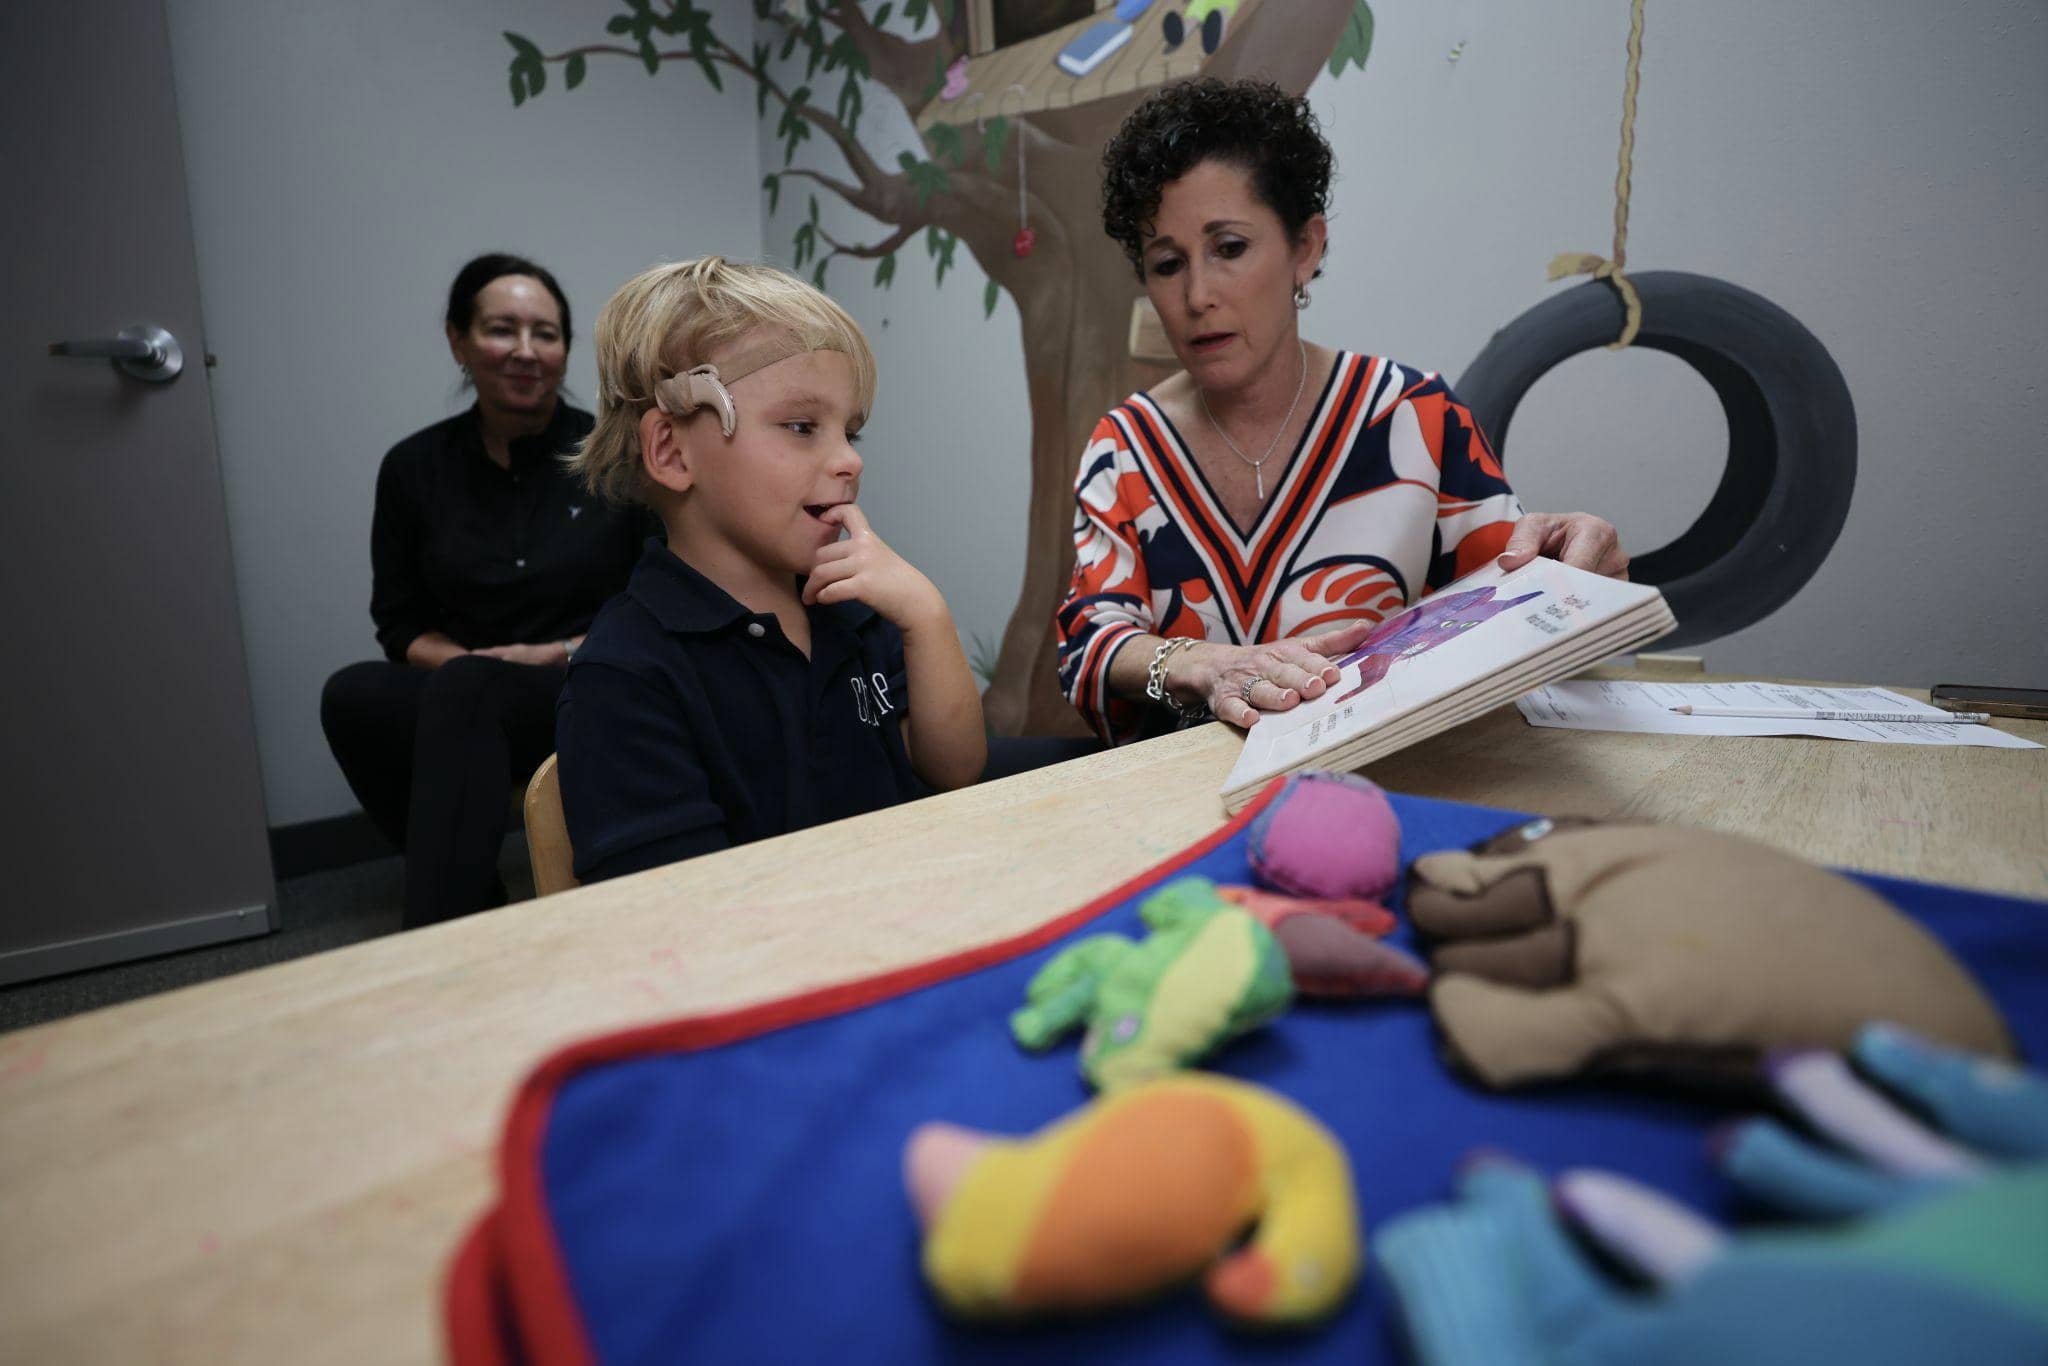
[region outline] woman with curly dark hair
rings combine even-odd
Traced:
[[[1485,437],[1441,376],[1383,358],[1304,342],[1297,325],[1324,257],[1332,154],[1306,101],[1267,83],[1200,78],[1162,88],[1131,114],[1104,151],[1103,222],[1142,280],[1183,371],[1117,407],[1096,426],[1077,472],[1076,565],[1059,617],[1061,687],[1106,741],[1125,742],[1211,713],[1241,728],[1322,693],[1339,677],[1335,664],[1376,622],[1496,556],[1512,569],[1541,553],[1598,573],[1625,577],[1627,560],[1612,524],[1586,513],[1525,515]]]

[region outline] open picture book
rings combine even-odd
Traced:
[[[1288,711],[1260,715],[1221,790],[1227,810],[1236,811],[1274,777],[1306,766],[1351,771],[1608,657],[1633,650],[1672,630],[1676,620],[1656,588],[1608,579],[1545,558],[1508,573],[1490,563],[1381,623],[1340,665],[1341,679],[1325,693]]]

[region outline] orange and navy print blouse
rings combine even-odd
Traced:
[[[1145,392],[1134,395],[1100,420],[1083,454],[1076,477],[1075,564],[1068,594],[1057,613],[1060,685],[1070,701],[1105,740],[1120,744],[1154,731],[1138,702],[1110,695],[1106,683],[1115,652],[1138,633],[1253,645],[1383,618],[1500,554],[1522,510],[1487,439],[1442,377],[1387,360],[1342,352],[1302,438],[1252,527],[1238,529],[1164,413]]]

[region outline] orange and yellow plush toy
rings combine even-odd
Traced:
[[[1339,1305],[1357,1278],[1361,1260],[1359,1224],[1348,1161],[1336,1140],[1305,1111],[1263,1088],[1207,1074],[1182,1073],[1106,1095],[1032,1136],[1015,1139],[933,1122],[914,1131],[905,1150],[905,1180],[925,1234],[922,1268],[940,1301],[962,1317],[999,1318],[1093,1310],[1152,1295],[1201,1274],[1210,1301],[1225,1314],[1247,1323],[1281,1325],[1315,1320]]]

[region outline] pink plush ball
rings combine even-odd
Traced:
[[[1252,823],[1247,841],[1252,872],[1261,885],[1293,895],[1318,898],[1381,898],[1392,888],[1399,871],[1399,824],[1384,793],[1376,784],[1356,775],[1310,770],[1289,776],[1280,792]]]

